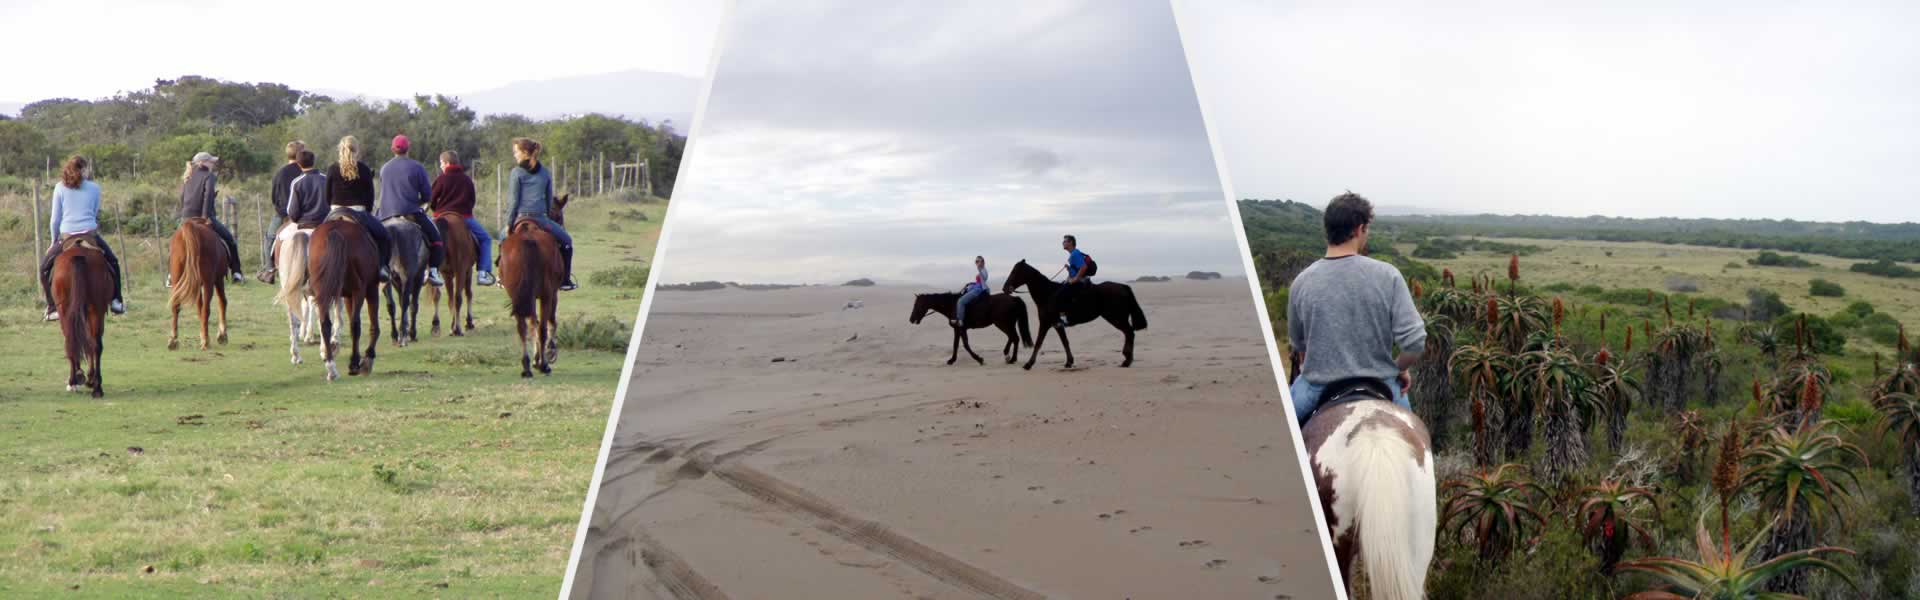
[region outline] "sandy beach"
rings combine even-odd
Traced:
[[[1069,329],[1078,362],[1071,371],[1051,334],[1032,372],[996,360],[1006,337],[994,329],[973,330],[973,348],[988,362],[947,364],[951,331],[937,314],[917,326],[907,323],[914,294],[939,290],[894,285],[767,290],[661,291],[653,302],[577,574],[573,598],[1029,598],[1320,598],[1333,593],[1246,280],[1230,279],[1132,284],[1152,325],[1139,333],[1134,367],[1119,368],[1120,333],[1099,321]]]

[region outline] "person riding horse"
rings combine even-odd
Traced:
[[[243,285],[245,281],[241,265],[237,243],[230,229],[218,219],[217,194],[218,177],[214,169],[220,159],[205,151],[196,154],[187,165],[180,194],[180,206],[177,215],[180,219],[205,218],[214,232],[227,247],[227,261],[234,283]]]
[[[1390,264],[1364,256],[1373,217],[1372,205],[1365,198],[1350,192],[1332,199],[1324,214],[1327,248],[1325,256],[1304,269],[1289,286],[1288,335],[1294,351],[1304,355],[1290,388],[1297,420],[1304,425],[1318,408],[1329,385],[1357,378],[1378,380],[1395,404],[1411,409],[1406,393],[1412,381],[1408,370],[1424,351],[1425,327],[1402,274]]]
[[[350,135],[342,138],[337,145],[337,162],[329,167],[325,175],[327,186],[326,198],[330,206],[329,218],[337,214],[353,219],[373,241],[376,248],[381,279],[390,279],[387,267],[392,255],[392,243],[386,228],[372,216],[375,201],[374,172],[366,163],[360,160],[361,150],[356,138]]]
[[[558,240],[560,253],[564,263],[564,276],[560,291],[576,290],[578,286],[573,276],[573,240],[564,227],[550,216],[550,211],[554,198],[552,176],[540,160],[541,144],[529,138],[513,138],[511,145],[516,165],[511,173],[507,184],[512,200],[509,209],[509,223],[525,220],[532,221]]]
[[[1076,236],[1072,235],[1064,235],[1061,246],[1068,254],[1068,260],[1065,267],[1068,276],[1057,289],[1052,299],[1052,304],[1060,316],[1056,328],[1063,329],[1069,325],[1067,316],[1073,296],[1081,289],[1090,285],[1090,278],[1093,274],[1093,263],[1089,257],[1078,249]]]
[[[381,191],[375,217],[381,221],[398,218],[410,220],[418,227],[425,238],[429,254],[425,282],[436,287],[444,285],[439,269],[444,260],[443,234],[422,209],[430,200],[431,185],[424,166],[409,157],[410,141],[405,135],[397,135],[391,142],[392,158],[381,167],[379,178]]]
[[[46,305],[46,320],[50,322],[59,320],[59,313],[52,294],[51,277],[55,260],[62,251],[64,238],[75,236],[88,236],[103,254],[113,278],[114,288],[110,309],[115,315],[126,314],[121,289],[121,269],[118,259],[99,232],[98,215],[100,205],[101,187],[91,179],[90,164],[86,158],[75,155],[64,161],[60,183],[56,185],[51,204],[49,227],[52,241],[40,264],[40,280]]]
[[[477,283],[483,286],[495,285],[496,281],[492,273],[492,240],[490,234],[473,215],[476,202],[476,193],[473,181],[465,171],[456,152],[450,150],[441,153],[439,158],[441,173],[431,184],[429,206],[437,217],[444,217],[464,222],[472,237],[478,258],[475,264]]]
[[[980,297],[988,294],[988,286],[989,276],[983,256],[976,256],[974,262],[976,273],[974,279],[963,287],[961,296],[957,300],[954,319],[950,319],[950,325],[961,328],[966,322],[966,313],[967,307],[971,302]]]

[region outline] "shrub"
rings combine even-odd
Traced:
[[[1805,268],[1815,266],[1811,262],[1794,255],[1784,255],[1769,250],[1760,252],[1756,258],[1749,259],[1747,263],[1759,266],[1776,266],[1796,268]]]
[[[1790,338],[1795,328],[1797,319],[1804,317],[1811,337],[1814,352],[1829,355],[1838,355],[1843,352],[1846,338],[1829,320],[1807,313],[1793,313],[1779,316],[1774,322],[1775,331],[1788,332]]]
[[[589,275],[589,282],[596,286],[622,288],[640,288],[645,287],[649,272],[649,268],[645,266],[623,266],[612,269],[595,271]]]
[[[1670,276],[1665,281],[1665,286],[1669,291],[1681,293],[1694,293],[1700,291],[1700,287],[1697,281],[1689,277],[1677,276]]]
[[[1845,291],[1843,287],[1835,283],[1822,279],[1814,279],[1809,282],[1811,295],[1821,297],[1841,297],[1845,295]]]
[[[632,335],[632,327],[617,319],[608,317],[587,318],[583,315],[575,315],[572,319],[560,321],[556,330],[556,341],[561,348],[583,350],[597,350],[613,352],[624,352]]]
[[[1883,259],[1868,263],[1857,263],[1850,266],[1850,271],[1894,278],[1920,278],[1920,271],[1903,265],[1898,264],[1889,259]]]

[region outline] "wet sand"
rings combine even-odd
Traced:
[[[998,360],[1006,337],[995,328],[971,331],[972,347],[988,362],[979,366],[964,354],[949,367],[950,330],[936,313],[918,326],[907,323],[914,293],[938,290],[899,286],[660,292],[654,300],[577,575],[573,598],[1026,598],[1319,598],[1333,595],[1279,396],[1244,278],[1133,284],[1151,326],[1137,335],[1135,365],[1119,369],[1121,334],[1101,321],[1069,328],[1077,363],[1070,371],[1052,334],[1032,372]]]

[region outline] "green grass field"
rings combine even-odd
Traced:
[[[1761,267],[1745,263],[1760,251],[1653,243],[1499,238],[1499,242],[1539,246],[1543,251],[1522,258],[1524,284],[1537,287],[1561,283],[1577,286],[1595,285],[1604,288],[1648,288],[1665,293],[1670,279],[1684,279],[1698,285],[1698,295],[1721,298],[1734,303],[1745,303],[1747,289],[1758,287],[1776,292],[1794,309],[1820,315],[1830,315],[1861,299],[1904,323],[1920,323],[1920,280],[1887,278],[1848,271],[1850,265],[1861,261],[1816,255],[1796,254],[1817,266],[1811,268]],[[1490,274],[1503,281],[1509,255],[1486,252],[1469,252],[1452,259],[1421,259],[1434,267],[1451,269],[1463,280],[1472,274]],[[1809,294],[1809,281],[1818,278],[1840,284],[1847,291],[1844,297],[1816,297]],[[1886,347],[1856,336],[1848,341],[1849,349]],[[1413,251],[1411,243],[1398,246],[1404,253]]]
[[[326,383],[317,346],[304,349],[305,365],[289,365],[284,310],[271,304],[272,287],[257,283],[229,288],[231,343],[197,351],[197,321],[182,315],[182,350],[168,352],[161,240],[111,238],[131,273],[130,313],[107,322],[103,400],[64,391],[66,365],[56,324],[42,323],[28,229],[0,229],[0,247],[9,248],[0,282],[0,330],[10,357],[0,363],[0,597],[82,596],[305,597],[548,597],[557,592],[608,415],[666,203],[577,198],[568,211],[583,289],[561,295],[562,334],[572,334],[550,377],[519,378],[518,345],[500,288],[476,289],[476,331],[466,338],[426,337],[430,311],[422,309],[420,343],[397,349],[383,334],[375,374]],[[251,249],[251,228],[242,226],[241,246]],[[245,265],[249,273],[260,266],[250,253]]]

